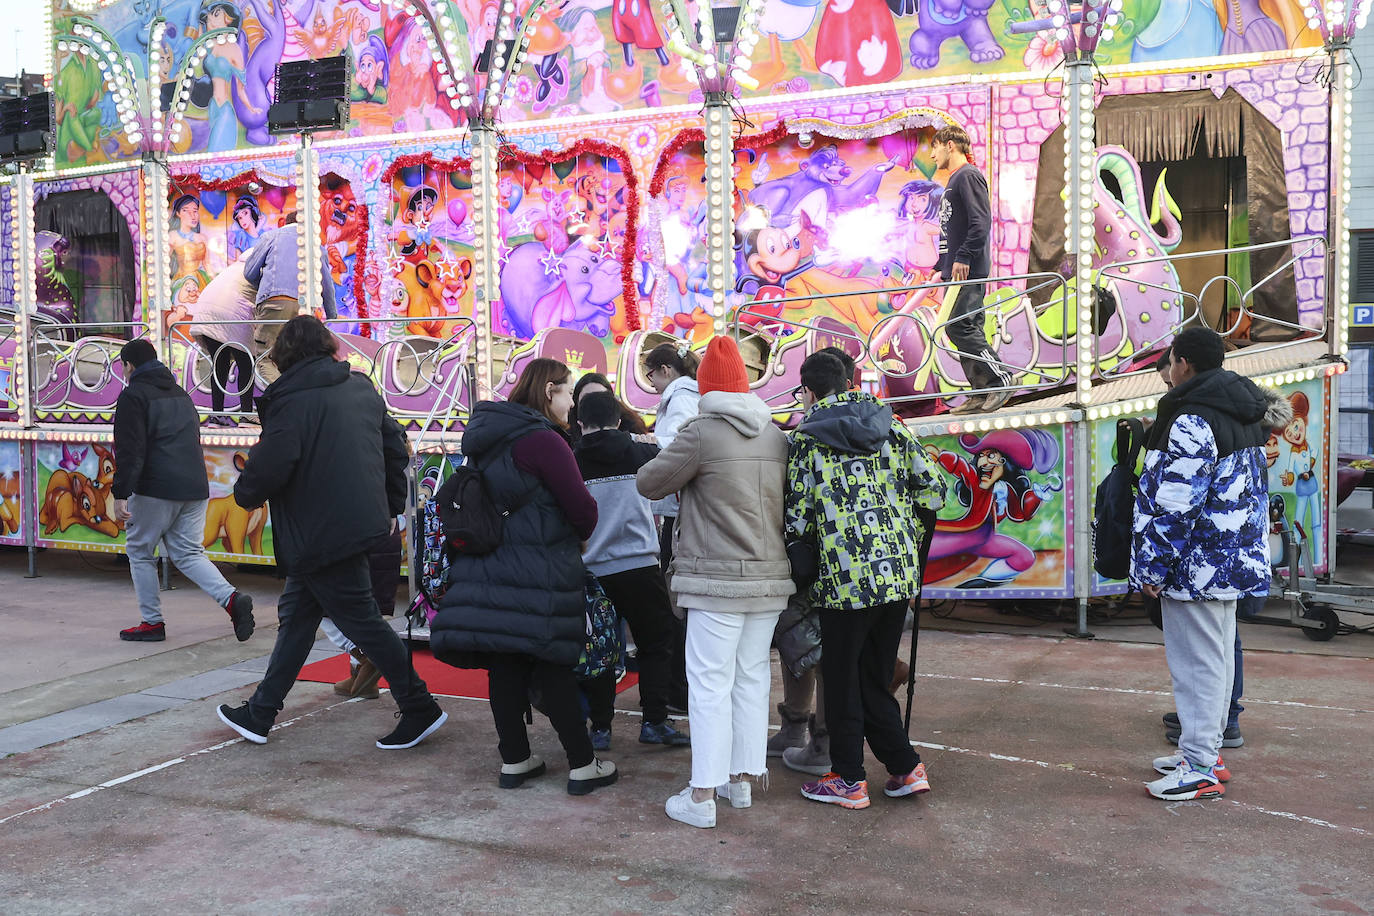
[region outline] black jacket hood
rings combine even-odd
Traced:
[[[155,359],[138,367],[130,379],[129,384],[139,383],[148,384],[162,390],[167,390],[178,387],[175,379],[170,370],[162,363]]]
[[[577,454],[600,464],[619,464],[626,461],[635,444],[629,433],[614,429],[596,431],[583,435],[576,449]]]
[[[892,409],[866,393],[850,391],[836,395],[817,404],[807,413],[798,428],[798,432],[811,436],[823,444],[842,452],[853,454],[872,454],[878,451],[891,433],[893,416]]]
[[[1263,419],[1268,407],[1268,400],[1262,390],[1249,379],[1229,370],[1215,369],[1199,373],[1176,387],[1160,399],[1161,413],[1167,401],[1170,406],[1192,405],[1209,408],[1242,424],[1258,423]]]
[[[329,356],[318,356],[293,365],[268,387],[258,399],[259,415],[265,416],[272,403],[288,395],[304,390],[341,385],[347,381],[352,371],[348,363],[336,360]]]
[[[557,429],[544,415],[528,407],[507,401],[484,401],[475,406],[470,420],[463,430],[461,449],[464,455],[479,459],[503,442],[542,429]]]

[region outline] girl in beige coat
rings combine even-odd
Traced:
[[[794,590],[782,532],[787,443],[762,400],[750,392],[744,364],[732,339],[718,336],[711,341],[697,375],[701,396],[699,414],[683,425],[671,445],[637,472],[639,493],[653,500],[680,491],[681,503],[669,581],[678,606],[687,609],[686,663],[689,689],[689,717],[692,733],[692,775],[689,788],[669,799],[664,809],[671,818],[699,827],[715,826],[715,795],[730,799],[733,808],[749,807],[752,796],[747,776],[765,776],[770,672],[769,649],[776,621]]]

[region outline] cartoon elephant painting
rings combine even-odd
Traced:
[[[609,319],[615,312],[614,301],[624,292],[620,264],[614,258],[594,253],[582,238],[570,244],[561,256],[540,242],[528,242],[513,248],[502,270],[500,284],[502,321],[511,333],[527,341],[543,328],[563,327],[586,331],[596,337],[604,337],[609,331]]]

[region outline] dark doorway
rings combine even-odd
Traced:
[[[108,196],[93,189],[48,194],[35,205],[35,229],[54,231],[68,240],[71,247],[63,259],[75,301],[77,323],[105,324],[109,326],[82,329],[77,336],[109,336],[129,338],[131,328],[115,326],[137,320],[137,278],[132,240],[127,222]]]

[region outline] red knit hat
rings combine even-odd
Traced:
[[[745,393],[749,391],[749,383],[744,363],[733,338],[726,336],[716,336],[710,340],[697,373],[698,390],[703,395],[711,391]]]

